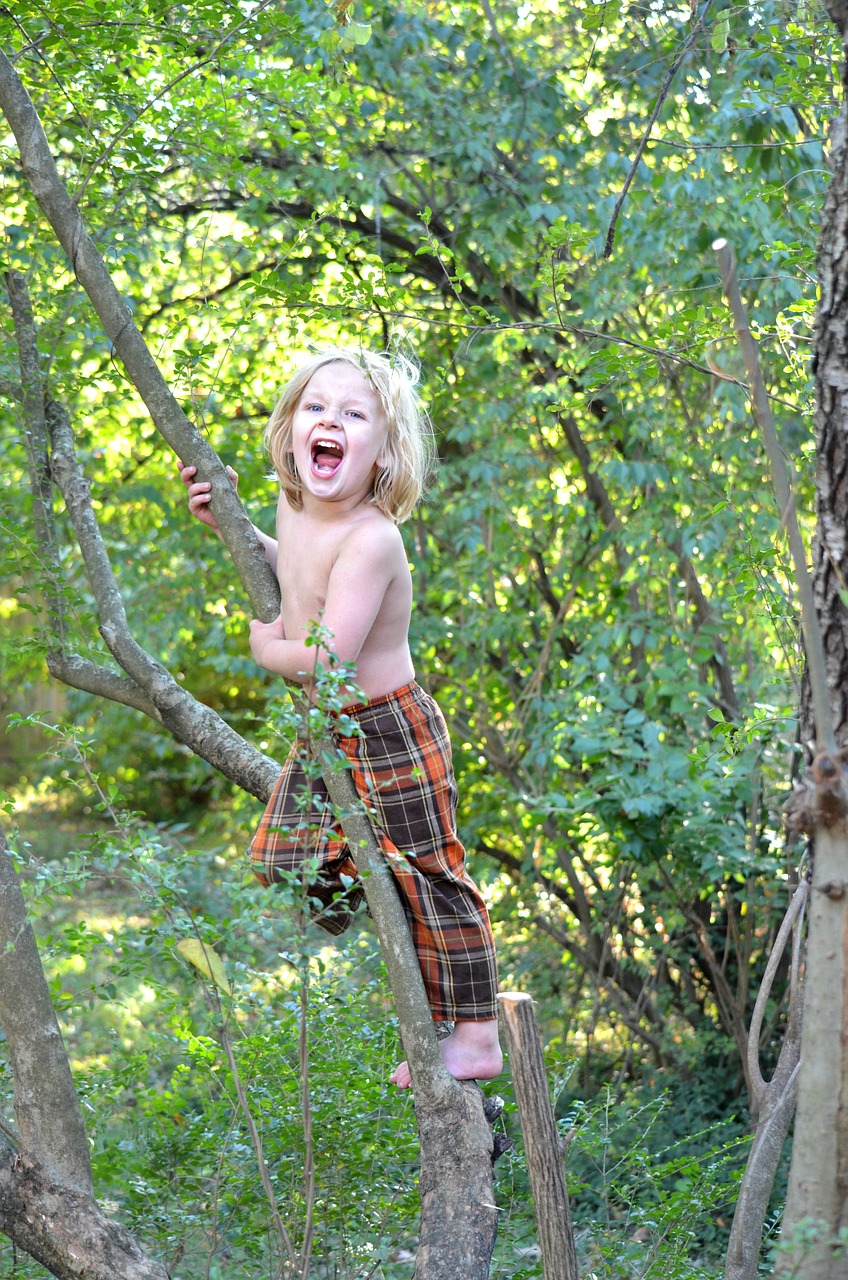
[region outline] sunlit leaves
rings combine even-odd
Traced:
[[[601,929],[620,874],[632,899],[606,952],[658,981],[674,931],[640,925],[646,911],[680,921],[679,903],[706,898],[718,921],[720,895],[743,876],[756,899],[774,872],[774,817],[791,750],[790,708],[799,666],[791,580],[710,245],[720,232],[733,241],[786,447],[810,460],[808,356],[814,295],[812,230],[823,189],[822,141],[839,50],[808,16],[787,25],[774,10],[720,10],[669,84],[668,75],[692,21],[688,8],[542,3],[518,6],[326,4],[176,6],[127,0],[109,12],[73,2],[56,15],[25,3],[1,32],[22,54],[18,63],[42,111],[52,145],[143,332],[189,412],[242,477],[241,490],[258,525],[271,527],[275,495],[260,452],[261,429],[298,348],[330,338],[381,346],[399,342],[419,354],[443,460],[436,485],[405,533],[417,589],[412,639],[418,671],[444,704],[455,741],[464,834],[519,859],[525,903],[536,900],[537,875],[564,885],[563,848],[579,847],[590,921],[545,898],[558,928]],[[244,607],[222,548],[188,520],[181,486],[62,260],[43,232],[14,166],[4,168],[13,254],[35,287],[53,391],[70,403],[136,635],[204,698],[261,740],[267,686],[246,652]],[[97,712],[108,767],[157,805],[210,794],[212,783],[150,727],[132,730],[149,770],[125,761],[126,711]],[[618,224],[613,258],[600,258],[610,218],[659,95],[667,90]],[[562,982],[575,992],[594,975],[567,957]],[[75,641],[103,649],[83,610],[73,620]],[[692,960],[702,1018],[712,1019],[707,977]],[[503,883],[491,891],[506,920],[513,906]],[[474,872],[495,885],[498,869],[480,857]],[[672,983],[656,999],[682,1017]],[[801,475],[801,506],[811,509],[809,468]],[[721,674],[732,677],[735,707],[725,706]],[[21,477],[21,456],[9,445],[10,475]],[[71,548],[67,568],[75,588],[82,580]]]

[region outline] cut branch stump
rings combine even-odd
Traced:
[[[501,993],[498,997],[506,1038],[534,1203],[545,1280],[578,1280],[576,1255],[565,1176],[563,1155],[551,1101],[531,996],[521,993]]]

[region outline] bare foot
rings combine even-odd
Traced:
[[[478,1080],[495,1078],[502,1071],[503,1059],[498,1039],[498,1021],[494,1020],[482,1022],[457,1021],[452,1034],[438,1042],[446,1066],[451,1075],[460,1080],[469,1079]],[[411,1086],[411,1076],[407,1062],[402,1062],[389,1079],[402,1090]]]

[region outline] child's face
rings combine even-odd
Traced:
[[[361,499],[371,493],[387,439],[387,424],[380,399],[363,372],[344,363],[336,362],[322,366],[313,374],[301,395],[292,418],[292,447],[295,463],[304,492],[322,500]]]

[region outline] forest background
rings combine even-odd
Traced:
[[[262,427],[299,350],[327,340],[401,349],[418,357],[441,452],[437,479],[405,531],[417,598],[412,640],[419,677],[445,708],[454,744],[464,838],[497,932],[503,986],[534,995],[564,1134],[580,1256],[586,1275],[717,1276],[745,1156],[751,1104],[744,1029],[804,848],[784,836],[780,810],[804,762],[796,723],[802,665],[791,571],[711,245],[722,234],[734,248],[784,446],[797,467],[801,516],[811,528],[814,447],[810,373],[816,234],[827,178],[824,138],[837,105],[839,44],[823,10],[805,3],[689,9],[658,4],[405,4],[80,2],[51,7],[26,0],[0,12],[0,41],[31,92],[61,170],[140,328],[188,415],[240,475],[240,491],[256,524],[270,527],[276,496],[260,446]],[[176,946],[198,934],[225,954],[235,993],[228,1028],[256,1112],[277,1196],[296,1236],[314,1199],[316,1274],[403,1277],[415,1243],[415,1135],[410,1106],[385,1084],[397,1047],[378,948],[367,923],[335,949],[252,885],[241,855],[261,806],[138,712],[51,681],[45,657],[54,644],[44,550],[32,524],[11,315],[3,309],[0,547],[2,551],[2,777],[15,847],[92,1138],[97,1192],[175,1275],[229,1278],[269,1271],[275,1243],[215,1017]],[[189,519],[175,467],[33,201],[12,148],[2,161],[5,261],[27,278],[50,394],[66,405],[135,639],[249,740],[278,760],[292,731],[284,697],[248,657],[247,603],[225,550]],[[540,1275],[520,1144],[497,1165],[501,1234],[494,1276]],[[60,511],[67,650],[109,664],[72,534]],[[316,1160],[315,1192],[304,1191],[300,1014],[308,1008],[309,1090]],[[783,972],[762,1029],[765,1060],[776,1057],[786,1008]],[[0,1275],[46,1275],[0,1241]]]

